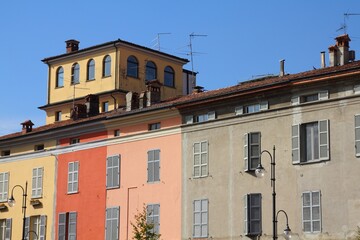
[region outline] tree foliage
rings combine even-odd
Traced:
[[[149,222],[147,222],[147,210],[145,206],[144,205],[142,211],[137,213],[134,218],[135,218],[135,223],[131,222],[131,223],[133,230],[133,239],[140,240],[156,240],[160,239],[160,234],[156,233],[154,230],[154,224]]]

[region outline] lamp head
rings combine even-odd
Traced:
[[[265,173],[265,170],[261,164],[260,162],[259,164],[255,170],[255,175],[259,178],[260,178],[264,177]]]
[[[8,203],[10,207],[13,207],[16,203],[16,202],[13,196],[12,196],[8,199]]]
[[[286,230],[285,228],[284,231],[285,239],[291,239],[292,238],[292,234],[291,230],[287,224]]]

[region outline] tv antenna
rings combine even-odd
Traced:
[[[335,31],[338,31],[343,30],[344,32],[345,35],[347,32],[347,25],[346,21],[349,17],[350,16],[359,16],[360,14],[358,13],[344,13],[344,21],[340,28]]]
[[[159,52],[161,50],[160,45],[160,35],[168,35],[172,33],[167,33],[167,32],[165,33],[157,33],[157,37],[151,42],[157,41],[156,42],[153,46],[153,48],[156,48],[156,46]]]
[[[194,32],[189,35],[190,41],[189,47],[190,49],[191,63],[192,71],[192,75],[194,75],[193,57],[193,50],[192,43],[192,39],[196,37],[205,37],[208,35],[199,34],[195,34]]]

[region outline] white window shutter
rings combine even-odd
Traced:
[[[247,171],[249,170],[249,135],[247,132],[244,136],[244,170]]]
[[[235,107],[235,115],[242,115],[243,113],[243,106],[239,106]]]
[[[47,217],[46,215],[42,215],[41,217],[40,215],[40,225],[39,240],[46,240],[46,223]]]
[[[355,146],[356,156],[359,157],[360,155],[360,115],[356,115],[355,118]]]
[[[147,182],[153,182],[154,180],[154,152],[152,151],[148,151],[148,159],[147,174],[148,172],[147,176],[148,176]]]
[[[12,223],[12,219],[10,218],[8,219],[6,219],[6,223],[5,236],[5,240],[11,240],[11,233]]]
[[[300,97],[298,96],[293,96],[291,99],[291,105],[299,105],[300,103]]]
[[[244,195],[244,234],[247,235],[249,234],[249,229],[248,224],[249,226],[248,213],[248,194]]]
[[[360,85],[355,85],[354,88],[354,94],[360,94]]]
[[[260,102],[260,111],[267,110],[268,110],[268,101],[262,101],[264,102]]]
[[[64,240],[66,237],[66,213],[59,213],[58,224],[58,239],[60,240]]]
[[[215,120],[216,118],[216,112],[214,111],[210,111],[212,112],[208,112],[208,120]]]
[[[323,120],[318,122],[319,126],[319,160],[328,160],[329,158],[329,120]]]
[[[117,180],[116,184],[117,184],[116,186],[120,187],[120,183],[121,175],[120,176],[121,170],[121,155],[119,155],[117,156],[118,160],[118,165],[116,173],[117,175]]]
[[[189,116],[185,116],[185,124],[192,124],[193,122],[193,115],[187,115]]]
[[[292,128],[292,162],[293,164],[300,163],[300,125],[293,125]]]
[[[325,91],[320,91],[318,94],[318,99],[320,100],[324,100],[328,99],[328,91],[327,90]]]

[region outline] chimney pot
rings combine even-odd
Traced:
[[[325,51],[322,51],[321,54],[321,68],[325,68],[326,66],[325,55]]]
[[[34,125],[31,120],[28,120],[24,121],[22,124],[21,122],[22,128],[22,133],[27,133],[32,131],[32,126]]]
[[[66,45],[66,53],[70,53],[76,51],[78,51],[79,47],[79,44],[80,42],[76,40],[72,39],[65,41]]]
[[[283,60],[280,60],[280,72],[279,76],[281,77],[285,75],[284,65],[285,59],[281,59]]]

